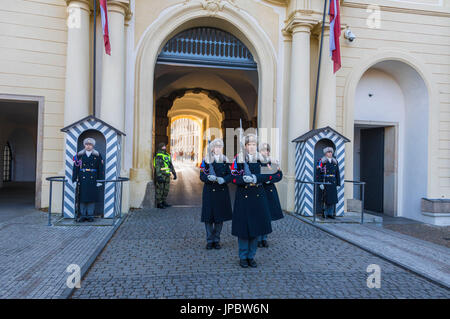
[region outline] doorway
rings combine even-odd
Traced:
[[[397,188],[397,164],[396,137],[397,125],[392,125],[359,124],[355,126],[354,145],[354,175],[355,179],[365,182],[364,203],[364,210],[375,213],[386,214],[392,216],[396,216]],[[362,198],[359,187],[355,189],[355,198]]]
[[[226,130],[239,128],[241,119],[243,128],[257,127],[258,103],[258,76],[257,65],[250,51],[238,38],[223,30],[212,27],[196,27],[182,31],[167,41],[158,57],[155,68],[154,81],[155,105],[153,117],[153,150],[156,151],[156,146],[161,142],[168,144],[177,172],[177,181],[172,181],[168,201],[176,205],[197,205],[201,199],[201,191],[203,184],[199,178],[199,170],[208,140],[223,138],[225,146],[224,150],[229,160],[233,160],[237,145],[233,143],[237,133],[231,134]]]
[[[0,101],[0,216],[0,222],[4,219],[15,217],[33,211],[35,207],[39,207],[40,203],[40,179],[39,168],[37,164],[38,151],[40,144],[38,141],[38,132],[39,102],[36,101],[5,99]]]

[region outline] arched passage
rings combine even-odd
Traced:
[[[157,57],[168,40],[180,32],[189,28],[201,26],[214,26],[232,34],[245,44],[254,57],[258,67],[258,76],[257,80],[258,86],[256,107],[258,126],[263,127],[274,127],[275,99],[276,86],[275,81],[276,70],[275,51],[269,39],[258,23],[243,11],[229,6],[225,6],[213,15],[207,10],[202,10],[194,3],[186,3],[181,5],[175,5],[161,15],[149,26],[140,40],[136,57],[135,86],[135,95],[133,167],[130,171],[131,183],[131,205],[135,207],[141,206],[151,175],[150,164],[153,153],[153,139],[151,135],[153,131],[153,121],[148,121],[153,115],[155,110],[154,106],[156,102],[155,89],[156,85],[154,74]]]

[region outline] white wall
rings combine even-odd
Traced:
[[[378,124],[382,122],[389,124],[398,123],[398,204],[397,208],[398,216],[401,216],[418,220],[423,220],[420,207],[421,198],[427,195],[427,170],[428,128],[428,96],[426,87],[420,75],[411,67],[401,62],[393,61],[386,61],[377,64],[365,73],[358,84],[355,100],[355,121]],[[359,154],[355,153],[355,171],[364,163],[359,163]],[[373,96],[369,97],[370,92]]]

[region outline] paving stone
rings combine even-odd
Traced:
[[[66,282],[69,273],[65,271],[70,264],[78,264],[82,269],[100,245],[113,231],[113,227],[99,227],[87,226],[71,227],[47,226],[47,214],[37,211],[33,213],[8,219],[0,223],[0,298],[60,298],[67,287]]]
[[[107,297],[122,298],[309,298],[450,298],[450,291],[408,271],[326,233],[291,216],[273,223],[273,233],[269,235],[270,248],[258,248],[256,256],[257,268],[244,269],[238,266],[237,239],[231,234],[231,222],[225,223],[222,233],[222,250],[205,250],[204,226],[200,221],[200,207],[174,207],[165,210],[152,209],[133,211],[118,230],[81,283],[81,288],[74,291],[73,298],[99,298]],[[368,276],[366,269],[369,264],[378,264],[381,269],[381,288],[368,289],[366,281]]]

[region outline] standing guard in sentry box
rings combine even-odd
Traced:
[[[325,155],[321,158],[318,162],[317,168],[319,172],[318,177],[318,181],[321,181],[330,183],[332,184],[322,185],[322,184],[318,187],[321,189],[322,197],[323,202],[325,207],[323,215],[324,219],[328,218],[335,219],[335,213],[336,203],[338,203],[337,186],[341,184],[340,178],[339,165],[337,159],[333,155],[334,151],[332,147],[326,147],[323,151]]]
[[[267,174],[269,180],[263,184],[264,190],[265,190],[269,207],[272,221],[278,220],[284,217],[281,206],[277,190],[274,184],[282,180],[283,175],[281,170],[277,162],[273,160],[270,156],[270,145],[267,143],[262,143],[259,150],[262,158],[261,174]],[[268,247],[267,234],[258,237],[258,247]]]
[[[258,267],[254,259],[256,253],[257,247],[258,236],[265,235],[272,232],[271,223],[271,216],[263,184],[269,180],[269,175],[261,174],[261,157],[257,152],[257,138],[255,134],[250,134],[245,137],[245,149],[240,152],[236,157],[232,165],[233,183],[238,186],[236,191],[232,222],[232,235],[237,236],[239,249],[240,266],[245,268],[250,267]]]
[[[94,216],[95,204],[98,200],[98,187],[103,186],[96,181],[104,178],[104,162],[100,153],[94,149],[95,143],[95,139],[91,138],[87,138],[83,141],[84,149],[76,154],[73,159],[74,165],[73,164],[72,182],[78,182],[78,198],[80,210],[80,215],[77,221],[82,222],[86,220],[90,222],[94,221]]]
[[[202,207],[201,222],[205,223],[207,243],[206,249],[220,249],[220,235],[224,221],[232,220],[232,212],[231,201],[229,191],[227,184],[231,181],[232,177],[227,157],[223,153],[224,142],[220,139],[215,139],[209,144],[207,153],[201,165],[200,178],[204,184],[202,196]]]

